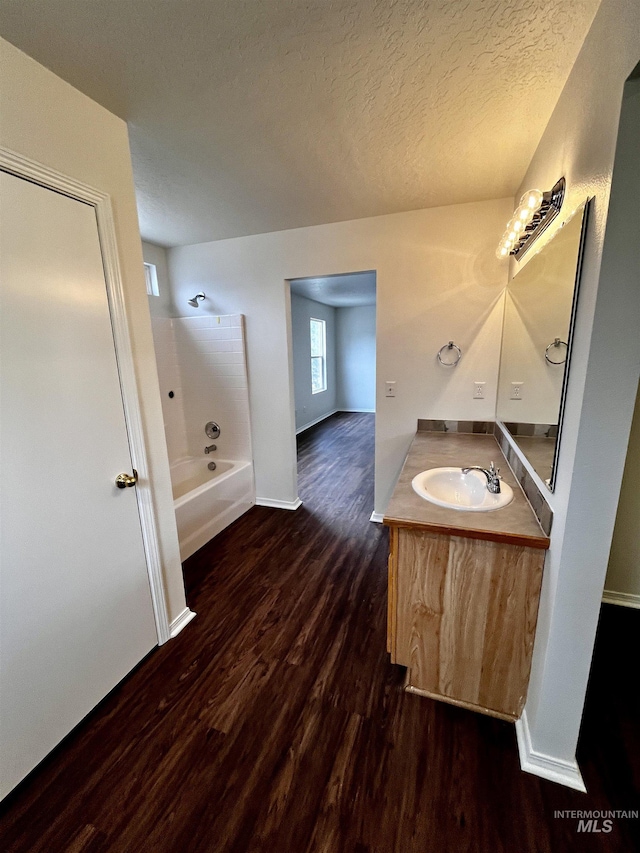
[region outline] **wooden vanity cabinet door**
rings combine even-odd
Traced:
[[[519,718],[526,698],[544,558],[544,550],[483,540],[434,534],[424,530],[399,528],[397,546],[395,653],[396,663],[408,666],[407,689],[507,719]]]
[[[396,659],[397,663],[411,668],[412,674],[418,676],[422,689],[439,691],[439,639],[443,608],[443,594],[449,550],[449,538],[422,531],[403,528],[398,529]]]

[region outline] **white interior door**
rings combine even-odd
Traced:
[[[157,643],[135,488],[116,489],[115,476],[132,470],[94,207],[0,171],[0,751],[1,797],[8,793]]]

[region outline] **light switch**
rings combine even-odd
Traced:
[[[392,381],[385,381],[385,397],[396,397],[396,380]]]

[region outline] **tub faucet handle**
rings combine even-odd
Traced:
[[[204,450],[205,454],[208,454],[216,450],[217,446],[214,444],[207,446]]]

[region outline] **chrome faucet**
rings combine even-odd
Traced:
[[[217,449],[217,445],[213,444],[212,445],[206,446],[204,450],[205,454],[209,454]]]
[[[478,470],[485,474],[487,481],[487,488],[490,493],[495,494],[500,494],[501,491],[500,484],[499,468],[495,468],[494,462],[492,461],[488,470],[479,466],[474,466],[462,468],[462,473],[466,474],[473,470]]]

